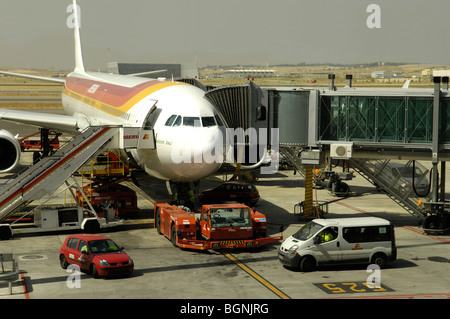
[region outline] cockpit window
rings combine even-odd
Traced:
[[[202,126],[205,127],[215,126],[216,125],[216,121],[215,121],[214,117],[210,116],[212,117],[203,117],[201,118],[202,122]]]
[[[196,117],[183,117],[183,125],[186,126],[201,127],[201,125],[200,118]]]
[[[165,121],[165,126],[177,126],[184,125],[182,126],[203,127],[209,127],[218,125],[217,122],[219,119],[216,117],[211,116],[199,118],[200,117],[183,117],[179,115],[172,115]]]
[[[167,120],[165,124],[165,126],[172,126],[172,125],[174,122],[177,116],[178,115],[171,115]]]
[[[180,126],[181,124],[182,118],[179,114],[173,124],[173,126]]]

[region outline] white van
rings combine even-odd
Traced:
[[[305,225],[298,231],[283,242],[278,251],[279,259],[281,263],[289,267],[298,268],[302,271],[311,271],[315,269],[317,265],[328,264],[353,263],[372,263],[377,265],[381,268],[385,267],[386,262],[396,260],[397,252],[393,224],[387,220],[375,217],[362,217],[360,218],[326,219],[315,219]]]

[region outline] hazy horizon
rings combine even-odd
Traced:
[[[450,10],[450,0],[434,0],[427,2],[416,0],[321,0],[283,0],[275,2],[266,0],[230,0],[226,1],[204,0],[169,0],[163,1],[133,0],[127,2],[116,0],[78,0],[81,10],[81,34],[84,60],[87,70],[105,69],[108,61],[128,63],[197,63],[201,67],[209,65],[242,65],[319,64],[360,64],[378,62],[397,62],[442,65],[450,65],[450,43],[446,40],[448,14]],[[0,66],[15,68],[68,70],[73,68],[73,31],[67,27],[66,21],[71,13],[65,12],[72,1],[52,0],[29,1],[21,0],[2,0],[0,4]],[[366,10],[371,3],[379,6],[379,28],[370,28],[367,20],[374,16]]]

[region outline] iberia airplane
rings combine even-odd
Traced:
[[[204,98],[205,92],[197,87],[181,82],[151,79],[134,76],[87,72],[84,67],[81,46],[78,15],[76,0],[73,0],[74,15],[75,69],[65,79],[36,76],[7,72],[0,72],[4,74],[64,83],[62,95],[62,104],[67,115],[44,114],[14,110],[0,110],[0,119],[70,133],[77,133],[89,126],[98,125],[116,125],[145,128],[153,128],[156,142],[156,150],[134,149],[129,152],[136,162],[150,175],[163,180],[181,183],[198,181],[215,172],[221,166],[221,161],[189,160],[173,160],[182,149],[192,154],[201,154],[210,152],[217,144],[216,136],[222,136],[225,121],[213,105]],[[16,138],[5,130],[0,130],[0,154],[6,155],[0,157],[0,173],[12,170],[19,163],[20,147]]]

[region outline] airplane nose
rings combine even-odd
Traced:
[[[171,156],[171,160],[174,165],[172,168],[177,171],[182,171],[187,180],[192,180],[204,178],[212,174],[219,169],[224,160],[224,152],[223,139],[220,129],[208,128],[201,129],[197,128],[195,130],[185,135],[177,141],[177,145],[173,145]]]
[[[185,138],[181,140],[177,147],[174,147],[172,154],[172,161],[175,163],[193,163],[198,164],[205,163],[209,164],[216,163],[222,164],[224,160],[223,154],[224,148],[224,143],[221,131],[217,129],[204,128],[206,129],[198,129],[189,134],[185,135]]]
[[[204,162],[209,163],[223,163],[223,141],[222,136],[218,130],[211,130],[205,129],[203,133],[198,135],[195,141],[193,147],[193,159],[192,157],[194,163]]]

